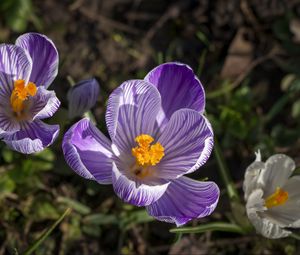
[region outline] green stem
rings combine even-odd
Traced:
[[[76,83],[72,77],[68,75],[67,78],[68,81],[71,87],[75,86]]]
[[[239,226],[238,225],[224,222],[214,222],[212,223],[204,224],[194,227],[186,227],[170,229],[170,232],[173,233],[179,233],[183,234],[188,233],[202,233],[208,231],[216,231],[229,232],[240,233],[242,234],[246,232]]]
[[[24,255],[29,255],[33,253],[39,246],[53,231],[61,222],[69,213],[70,215],[71,209],[72,208],[67,208],[65,211],[55,223],[44,233],[24,252]]]
[[[230,174],[223,157],[221,151],[218,141],[215,139],[214,153],[219,167],[219,172],[224,183],[225,184],[228,196],[229,196],[231,209],[233,217],[233,220],[243,229],[243,233],[249,232],[252,228],[250,223],[246,215],[245,206],[245,205],[241,203],[239,195],[235,186],[231,178]]]
[[[219,172],[224,183],[225,184],[228,195],[231,201],[234,200],[232,201],[240,202],[240,199],[237,191],[232,180],[225,162],[221,152],[221,150],[218,142],[216,138],[215,140],[214,151],[215,158],[216,157],[219,168]]]

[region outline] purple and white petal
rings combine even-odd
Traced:
[[[153,84],[159,91],[161,95],[162,101],[162,107],[165,117],[165,118],[162,122],[163,127],[171,117],[174,112],[182,108],[188,108],[193,109],[202,113],[205,107],[205,95],[203,87],[201,83],[194,73],[192,69],[187,65],[180,63],[173,62],[169,62],[158,66],[148,73],[145,80]]]
[[[275,192],[277,187],[281,187],[285,184],[295,168],[295,162],[289,157],[283,154],[278,154],[271,156],[265,163],[265,169],[262,170],[260,179],[263,184],[264,188],[263,187],[265,197],[269,196]]]
[[[216,207],[219,197],[220,192],[218,186],[213,182],[204,182],[196,181],[186,177],[182,177],[178,179],[171,182],[163,196],[158,200],[154,203],[150,204],[147,208],[148,213],[152,216],[159,220],[164,221],[171,223],[175,223],[178,227],[182,225],[193,219],[200,218],[210,215]]]
[[[206,162],[210,155],[213,147],[213,133],[209,122],[204,116],[195,110],[187,109],[181,109],[174,113],[164,130],[162,134],[158,139],[158,142],[164,147],[165,151],[164,150],[165,155],[156,167],[158,176],[167,179],[175,179],[185,174],[190,173],[196,170]]]
[[[12,149],[25,154],[29,154],[41,151],[45,148],[49,146],[54,142],[58,135],[59,131],[59,125],[49,125],[45,123],[40,120],[36,120],[30,123],[28,122],[22,123],[20,131],[10,135],[9,134],[1,135],[1,137],[6,144]]]
[[[70,88],[68,92],[67,97],[69,103],[68,108],[68,114],[70,119],[82,116],[85,112],[90,110],[96,103],[97,99],[99,95],[99,85],[96,79],[92,78],[93,79],[89,79],[81,81],[74,86]]]
[[[124,201],[131,204],[138,206],[146,206],[151,204],[158,200],[162,196],[166,190],[170,182],[157,183],[156,185],[148,185],[144,183],[139,183],[138,181],[130,179],[122,172],[125,170],[119,170],[114,161],[113,163],[112,180],[115,193]]]
[[[16,40],[16,44],[26,50],[29,54],[32,60],[33,65],[32,66],[32,71],[30,77],[30,81],[35,83],[38,86],[43,86],[47,89],[53,81],[57,74],[58,70],[58,63],[59,63],[57,50],[54,44],[47,36],[36,33],[28,33],[22,35]]]
[[[8,109],[4,107],[3,108],[0,102],[0,136],[6,134],[11,134],[16,132],[20,130],[21,127],[19,122],[14,118],[12,116],[12,112]]]
[[[85,178],[94,180],[102,184],[109,184],[113,181],[111,179],[112,167],[112,161],[111,143],[108,138],[103,135],[89,120],[85,118],[74,124],[66,133],[64,137],[62,146],[64,155],[66,160],[69,165],[76,173]]]
[[[4,44],[0,44],[0,85],[1,83],[0,90],[0,101],[9,101],[12,91],[14,87],[14,81],[20,79],[25,80],[27,83],[32,69],[32,62],[30,57],[26,51],[20,47],[15,45]]]
[[[43,87],[39,87],[37,91],[37,93],[34,97],[30,97],[28,101],[26,102],[28,105],[28,110],[27,108],[28,114],[33,117],[32,118],[33,120],[38,119],[43,119],[51,117],[58,109],[60,105],[60,102],[56,96],[55,92],[53,91],[49,91]]]
[[[106,113],[106,120],[109,133],[113,143],[117,146],[119,151],[129,153],[131,154],[131,149],[136,146],[135,143],[135,137],[142,134],[147,134],[152,135],[156,133],[157,127],[155,120],[161,106],[161,102],[159,92],[154,86],[147,82],[142,80],[131,80],[123,83],[123,84],[113,91],[109,98]]]

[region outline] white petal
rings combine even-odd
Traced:
[[[267,238],[274,239],[285,237],[291,234],[291,232],[284,229],[279,225],[274,222],[271,218],[268,218],[266,213],[265,212],[266,208],[264,206],[264,200],[262,199],[263,193],[264,192],[260,189],[255,189],[250,195],[247,202],[246,208],[248,217],[251,222],[255,228],[257,232]]]
[[[287,182],[283,187],[283,191],[284,190],[288,192],[288,199],[286,203],[282,205],[271,208],[268,210],[268,214],[276,220],[280,224],[296,228],[300,227],[300,176],[295,176],[291,178],[290,178]]]
[[[277,187],[283,187],[294,170],[295,168],[295,162],[289,157],[283,154],[277,154],[272,156],[266,161],[265,165],[265,169],[261,172],[261,176],[264,187],[264,191],[265,197],[267,197],[274,193]]]
[[[259,179],[261,171],[265,168],[265,164],[262,162],[258,161],[254,161],[251,165],[249,165],[247,169],[246,169],[243,186],[245,200],[247,200],[249,196],[255,189],[260,188]]]

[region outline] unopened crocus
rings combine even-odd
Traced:
[[[277,154],[270,157],[266,162],[262,162],[260,153],[258,152],[256,156],[256,160],[247,168],[243,188],[244,188],[247,214],[250,220],[258,233],[268,238],[273,239],[285,237],[292,233],[289,228],[300,228],[300,176],[291,176],[295,168],[295,163],[291,158],[283,154]]]
[[[211,214],[215,208],[219,197],[219,190],[217,185],[212,181],[203,182],[194,180],[183,175],[194,172],[206,162],[210,155],[213,147],[213,132],[210,124],[203,114],[205,106],[205,97],[203,87],[190,68],[184,64],[174,63],[167,63],[157,67],[148,74],[144,80],[130,80],[125,82],[112,92],[108,101],[106,115],[106,122],[110,140],[105,136],[87,119],[83,119],[72,126],[65,135],[63,143],[63,149],[66,160],[73,170],[82,177],[96,181],[101,184],[112,184],[117,195],[124,201],[137,206],[145,206],[149,214],[159,220],[174,223],[180,226],[195,218],[200,218]]]
[[[56,96],[54,91],[48,91],[47,89],[57,75],[58,65],[58,53],[53,43],[50,39],[43,35],[35,33],[28,33],[19,37],[14,45],[10,44],[0,44],[0,139],[6,143],[11,148],[22,153],[28,154],[40,151],[46,147],[53,143],[59,132],[59,125],[47,125],[41,120],[52,116],[59,107],[60,103]]]
[[[84,113],[90,110],[96,103],[97,99],[99,95],[99,85],[96,79],[94,78],[93,78],[81,81],[69,89],[67,97],[69,103],[68,106],[68,114],[70,119],[77,117],[81,117]]]

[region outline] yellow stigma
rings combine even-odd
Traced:
[[[282,189],[278,187],[275,192],[265,199],[265,205],[267,208],[271,208],[277,206],[285,204],[288,199],[288,192],[287,192]]]
[[[19,115],[23,111],[24,107],[24,101],[26,101],[27,100],[29,96],[33,96],[36,94],[37,90],[37,88],[35,84],[31,82],[29,82],[25,87],[25,81],[23,80],[16,80],[14,83],[14,88],[11,95],[10,100],[13,111]]]
[[[146,134],[143,134],[136,137],[135,140],[137,142],[138,146],[134,148],[132,148],[132,154],[136,159],[136,163],[140,166],[144,167],[149,166],[153,166],[159,163],[162,158],[163,158],[164,154],[164,147],[158,142],[152,145],[151,144],[154,140],[151,136]]]

